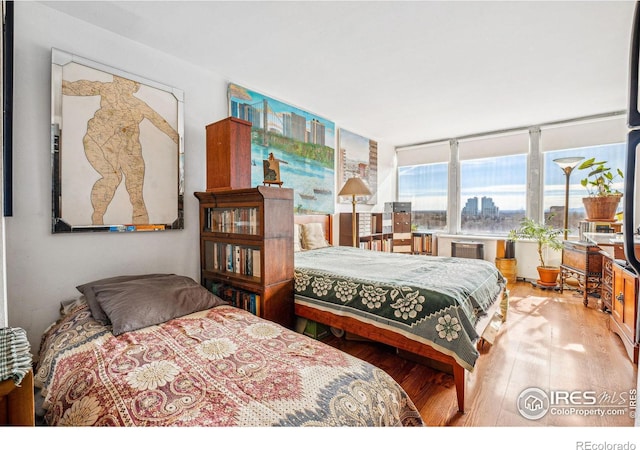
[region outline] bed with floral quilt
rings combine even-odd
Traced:
[[[42,397],[45,424],[53,426],[245,426],[257,427],[288,426],[401,426],[424,425],[419,413],[403,389],[384,371],[327,345],[225,303],[191,280],[177,288],[154,309],[154,297],[167,297],[162,280],[145,278],[92,285],[82,296],[63,306],[61,318],[47,330],[42,338],[36,375],[36,385]],[[132,283],[137,293],[130,293]],[[193,305],[193,292],[198,298]]]
[[[312,320],[451,365],[457,390],[459,411],[464,411],[464,384],[465,370],[472,371],[479,356],[477,346],[480,337],[501,302],[506,281],[493,264],[483,260],[404,254],[367,250],[358,248],[327,246],[295,253],[295,315]]]

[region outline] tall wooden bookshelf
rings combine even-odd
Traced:
[[[206,288],[212,290],[225,299],[224,292],[233,292],[241,303],[235,305],[252,311],[261,317],[292,328],[294,324],[293,285],[294,268],[293,261],[293,190],[279,187],[258,186],[254,188],[209,192],[194,192],[200,203],[200,248],[201,282]]]

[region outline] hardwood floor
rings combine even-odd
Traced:
[[[598,310],[595,299],[591,299],[589,307],[584,307],[580,293],[565,290],[563,294],[553,291],[539,289],[526,282],[518,282],[510,290],[509,312],[506,320],[498,334],[493,345],[485,344],[473,372],[467,374],[466,387],[465,414],[457,413],[455,389],[452,376],[417,362],[398,356],[394,348],[375,343],[329,337],[324,342],[381,367],[400,383],[415,403],[427,425],[436,426],[633,426],[634,421],[629,412],[628,392],[636,389],[637,367],[628,358],[620,338],[609,330],[609,315]],[[523,389],[537,387],[548,393],[552,391],[593,391],[598,399],[598,404],[604,403],[602,396],[610,395],[609,405],[622,399],[625,409],[621,415],[611,415],[613,407],[602,407],[603,415],[582,415],[572,412],[566,415],[548,413],[539,420],[529,420],[520,415],[517,408],[517,399]]]

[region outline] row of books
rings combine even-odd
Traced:
[[[213,282],[210,288],[211,292],[229,303],[233,306],[243,309],[259,316],[260,314],[260,295],[253,292],[242,290],[226,284],[217,282]]]
[[[620,230],[619,224],[610,222],[586,221],[581,221],[579,224],[579,240],[583,242],[587,240],[583,233],[614,233]]]
[[[210,270],[224,272],[231,272],[243,275],[258,277],[258,279],[261,275],[260,249],[227,243],[209,241],[205,241],[205,266],[206,270]]]
[[[413,234],[413,252],[418,253],[422,253],[435,254],[435,247],[434,236],[430,234]]]
[[[204,210],[205,216],[205,224],[204,222],[205,231],[244,234],[259,234],[258,208],[254,207],[248,208],[207,208]]]
[[[393,240],[390,238],[385,239],[374,239],[360,242],[360,248],[365,249],[379,251],[383,251],[390,252],[392,248],[392,244]]]

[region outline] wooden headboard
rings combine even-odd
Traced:
[[[309,214],[307,215],[294,215],[294,224],[322,223],[325,233],[325,239],[333,246],[332,233],[332,214]]]

